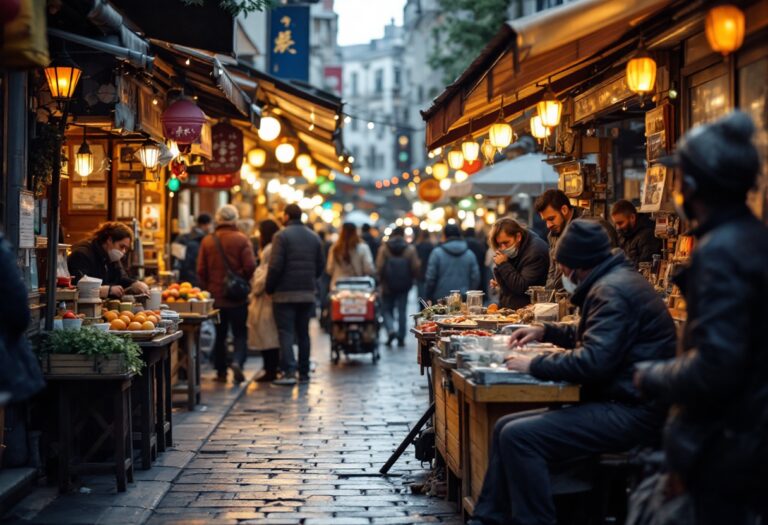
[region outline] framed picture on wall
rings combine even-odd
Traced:
[[[120,187],[116,189],[115,209],[117,218],[132,218],[136,216],[136,186],[129,186],[127,187]]]
[[[67,172],[71,181],[78,183],[89,182],[105,182],[111,167],[111,163],[106,151],[105,144],[96,142],[87,142],[93,157],[93,171],[86,177],[81,177],[77,172],[75,168],[76,164],[76,156],[77,152],[80,147],[80,143],[75,144],[73,143],[69,145],[66,157]]]
[[[138,144],[122,144],[117,147],[117,152],[118,172],[125,171],[131,172],[136,171],[143,171],[143,167],[139,159],[137,152],[140,145]]]
[[[85,213],[96,212],[100,213],[107,210],[107,186],[97,185],[80,186],[69,184],[69,208],[70,212],[76,212]]]
[[[660,165],[652,165],[647,169],[643,189],[640,212],[647,213],[660,211],[666,198],[667,172],[667,168]]]
[[[663,156],[667,155],[670,150],[670,131],[672,127],[672,106],[669,104],[664,104],[648,111],[645,117],[645,123],[647,142],[647,160],[650,162],[657,160]]]

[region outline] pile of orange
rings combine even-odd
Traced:
[[[181,302],[185,302],[189,300],[204,300],[210,298],[210,294],[206,291],[202,291],[199,287],[193,287],[191,283],[187,282],[180,283],[172,283],[167,289],[162,292],[162,298],[165,303]]]
[[[135,313],[128,311],[120,312],[116,310],[110,310],[103,313],[104,320],[110,324],[110,330],[117,331],[122,331],[127,330],[131,331],[144,330],[154,330],[159,323],[160,319],[160,311],[142,311]]]

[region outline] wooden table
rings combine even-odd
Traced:
[[[460,411],[460,406],[458,393],[453,384],[452,371],[456,366],[455,359],[446,359],[442,357],[440,351],[434,347],[431,349],[433,386],[435,409],[434,421],[435,437],[435,445],[440,460],[442,460],[447,468],[447,496],[449,500],[461,503],[461,492],[460,487],[463,474],[462,469]]]
[[[555,384],[485,385],[477,385],[459,370],[452,370],[453,384],[458,392],[459,400],[459,418],[461,429],[461,456],[463,508],[471,515],[481,490],[489,460],[492,436],[495,424],[499,418],[512,413],[560,404],[578,402],[580,398],[580,386],[562,383]]]
[[[410,332],[415,335],[417,342],[417,361],[420,366],[420,374],[424,375],[427,368],[431,367],[432,362],[430,354],[430,349],[437,340],[437,332],[423,332],[415,328],[411,328]]]
[[[183,333],[180,331],[160,336],[148,341],[137,341],[136,344],[142,349],[142,357],[146,365],[141,375],[135,377],[133,389],[137,395],[134,404],[139,410],[138,427],[134,438],[139,444],[143,469],[149,469],[158,452],[162,452],[173,444],[172,426],[171,381],[170,358],[172,345],[182,337]]]
[[[183,336],[181,343],[181,353],[172,373],[175,377],[180,367],[186,370],[186,383],[177,382],[173,387],[173,394],[186,394],[186,405],[188,410],[192,411],[201,400],[201,391],[200,387],[201,373],[200,328],[204,321],[211,320],[218,325],[219,319],[219,309],[214,309],[206,315],[187,313],[180,313],[182,322],[180,326]]]
[[[130,393],[132,374],[127,373],[118,375],[95,374],[81,375],[67,375],[45,374],[46,382],[58,389],[58,417],[59,449],[58,481],[60,492],[67,492],[71,486],[71,473],[115,473],[118,492],[126,491],[128,482],[133,482],[131,403]],[[86,421],[95,421],[101,432],[92,439],[88,439],[88,449],[81,454],[79,450],[74,450],[74,442],[79,432],[85,425]],[[96,461],[92,459],[111,437],[114,449],[112,461]],[[112,409],[100,410],[99,401],[103,401],[105,394],[111,397]],[[84,399],[72,405],[78,395]]]

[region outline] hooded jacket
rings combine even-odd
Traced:
[[[590,401],[614,401],[636,404],[644,402],[633,383],[634,367],[637,362],[669,358],[674,355],[676,336],[674,324],[665,304],[649,283],[629,265],[623,253],[618,251],[594,268],[574,292],[570,301],[581,309],[581,317],[578,325],[546,324],[543,340],[571,350],[535,357],[530,366],[531,374],[541,379],[578,383],[583,386],[583,399]]]
[[[267,294],[272,295],[273,303],[314,303],[316,296],[317,280],[323,272],[324,264],[321,242],[319,236],[312,231],[299,220],[291,220],[286,225],[284,229],[275,234],[272,244],[272,252],[268,270],[265,288]]]
[[[530,286],[540,286],[545,284],[550,263],[547,243],[532,231],[525,231],[522,237],[517,256],[495,267],[493,271],[494,279],[498,282],[500,294],[499,305],[504,308],[522,308],[530,303],[530,299],[526,292]]]
[[[451,290],[460,290],[463,295],[469,290],[477,289],[480,283],[480,272],[475,256],[468,247],[466,242],[459,238],[452,238],[435,248],[430,255],[425,278],[425,294],[427,298],[434,301],[450,294]]]
[[[661,254],[662,244],[662,240],[655,237],[655,226],[653,222],[645,216],[641,215],[637,215],[637,221],[635,227],[630,229],[626,234],[619,233],[619,246],[624,252],[628,260],[636,267],[642,262],[651,262],[653,254]]]
[[[712,468],[699,464],[703,456],[719,463],[717,470],[734,485],[752,481],[758,485],[756,497],[764,499],[765,474],[768,468],[768,343],[763,329],[768,316],[768,229],[742,204],[736,208],[719,212],[693,233],[698,240],[689,267],[674,279],[686,298],[687,320],[682,340],[682,355],[673,360],[654,364],[642,374],[642,390],[648,395],[674,404],[665,433],[665,446],[668,461],[674,470],[685,475],[695,475],[697,468]]]
[[[407,243],[402,236],[397,235],[390,237],[388,241],[380,247],[376,261],[376,271],[379,277],[382,287],[382,291],[387,294],[390,290],[390,285],[384,272],[388,260],[393,257],[401,257],[407,260],[409,265],[411,281],[419,278],[421,263],[415,248]]]

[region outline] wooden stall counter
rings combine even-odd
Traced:
[[[180,328],[183,333],[183,338],[180,345],[180,352],[178,358],[173,365],[172,375],[175,379],[173,393],[185,395],[185,403],[188,410],[192,411],[201,401],[201,390],[200,386],[201,376],[201,362],[200,339],[201,326],[203,322],[210,320],[217,324],[219,323],[219,309],[213,309],[208,314],[186,313],[180,313],[181,322]],[[181,367],[186,373],[186,381],[178,381],[178,372]]]
[[[425,369],[430,367],[432,363],[430,353],[430,349],[437,339],[437,332],[423,332],[415,328],[411,328],[410,331],[416,338],[417,342],[417,361],[420,366],[420,374],[424,376]]]
[[[452,382],[458,393],[461,450],[463,508],[471,515],[481,490],[489,460],[493,429],[498,419],[508,414],[545,407],[577,402],[580,398],[580,389],[579,385],[563,384],[478,385],[470,378],[464,375],[465,371],[452,370]]]
[[[447,494],[449,499],[460,501],[460,486],[463,473],[462,470],[460,410],[458,393],[452,382],[452,371],[456,366],[455,359],[447,359],[441,356],[440,351],[433,347],[431,351],[432,363],[432,374],[435,410],[434,420],[435,438],[435,446],[440,458],[445,464],[447,468]]]

